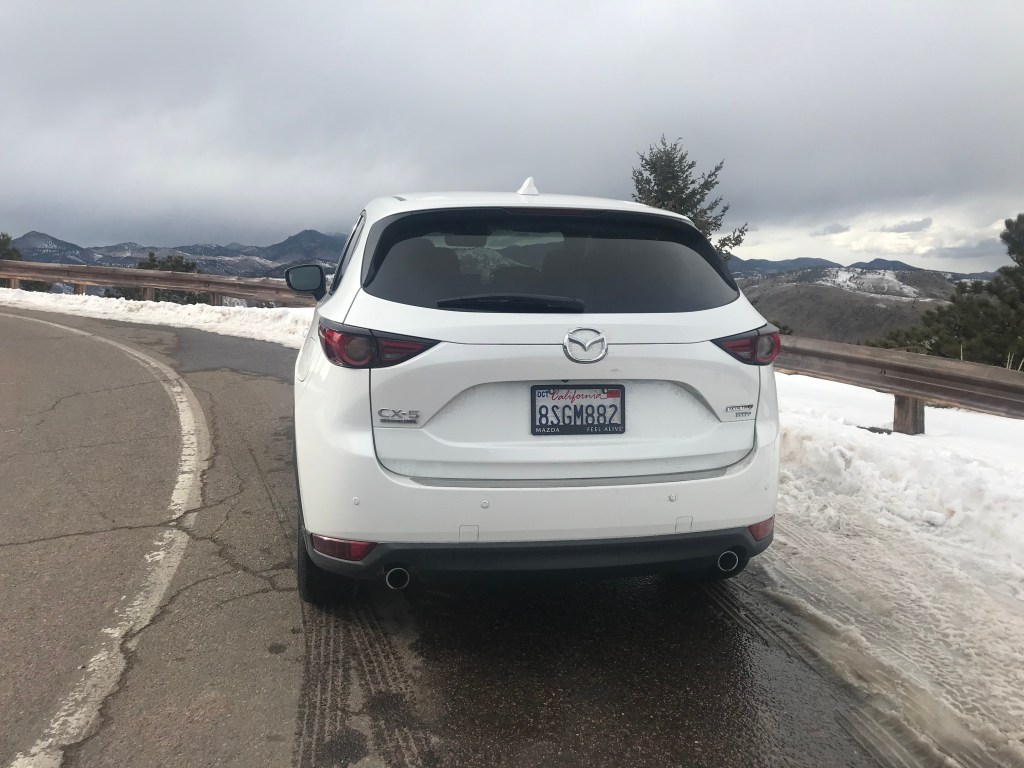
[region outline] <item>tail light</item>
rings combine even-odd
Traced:
[[[778,330],[771,325],[745,333],[714,340],[715,344],[740,361],[752,365],[770,365],[777,357],[781,348],[781,339]]]
[[[439,342],[432,340],[385,334],[375,331],[336,326],[321,321],[319,325],[319,337],[325,354],[331,363],[342,367],[364,369],[392,366],[410,359]]]
[[[377,544],[371,542],[345,540],[312,534],[311,539],[314,550],[320,553],[334,558],[352,561],[362,561]]]
[[[755,541],[761,541],[774,531],[774,515],[771,518],[756,524],[747,527]]]

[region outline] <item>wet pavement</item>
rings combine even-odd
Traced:
[[[654,577],[611,582],[444,590],[413,588],[397,594],[376,587],[350,607],[307,612],[307,687],[300,747],[302,766],[354,764],[371,753],[390,765],[484,766],[823,766],[877,765],[845,730],[841,716],[857,706],[854,699],[782,645],[747,628],[734,616],[753,595],[740,581],[711,587],[680,584]],[[752,571],[740,578],[755,585],[759,577]]]
[[[864,704],[793,640],[800,626],[770,595],[771,583],[757,561],[737,579],[709,587],[653,578],[591,583],[518,586],[411,587],[400,593],[372,584],[353,603],[322,610],[300,605],[292,573],[295,500],[291,468],[291,365],[296,351],[270,344],[204,333],[24,312],[89,330],[145,351],[179,372],[195,392],[211,434],[211,457],[186,551],[156,615],[125,644],[126,665],[88,736],[65,752],[65,765],[486,766],[873,766],[881,753],[870,730],[856,727]],[[83,566],[32,590],[10,591],[6,631],[12,639],[0,690],[9,690],[11,671],[33,662],[26,637],[73,632],[83,656],[139,564],[140,543],[104,524],[102,535],[114,537],[107,569]],[[78,682],[79,668],[69,663],[55,669],[44,696],[32,699],[35,714],[4,741],[3,766],[35,742],[48,707]],[[156,470],[123,473],[106,483],[120,492],[165,495],[170,481]],[[81,599],[96,615],[85,616],[51,597],[84,580],[91,584]],[[126,499],[118,513],[160,526],[146,505]],[[0,718],[9,723],[28,699],[0,696]],[[9,494],[0,523],[9,526],[28,497]],[[168,428],[163,451],[173,458],[176,436]],[[11,354],[32,355],[31,345],[23,344]],[[152,412],[170,408],[154,395]],[[48,628],[32,622],[47,609]],[[11,573],[28,569],[11,559]],[[72,381],[78,368],[58,372]],[[8,355],[4,366],[22,364]]]

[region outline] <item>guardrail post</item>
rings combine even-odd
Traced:
[[[901,434],[914,435],[923,434],[925,430],[924,409],[924,402],[917,398],[896,394],[895,398],[893,431]]]
[[[81,295],[85,294],[86,287],[85,284],[77,283],[73,283],[73,293],[76,295]]]
[[[12,277],[7,280],[8,287],[12,289],[16,289],[20,288],[20,278]]]
[[[212,292],[208,294],[209,296],[209,304],[212,306],[218,306],[218,307],[223,305],[223,294]]]
[[[143,295],[143,300],[150,301],[155,301],[155,289],[152,287],[144,287],[142,297]]]

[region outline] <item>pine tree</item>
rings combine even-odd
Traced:
[[[0,260],[8,260],[19,261],[22,259],[20,251],[11,245],[12,239],[8,233],[4,232],[0,232]]]
[[[638,153],[641,165],[632,171],[634,187],[633,199],[638,202],[687,216],[708,239],[719,230],[730,207],[720,196],[709,199],[719,183],[719,176],[724,166],[724,159],[709,171],[696,175],[696,162],[689,159],[688,153],[681,145],[681,138],[669,144],[663,134],[659,143],[650,146],[648,153]],[[741,244],[749,227],[745,224],[718,238],[715,246],[725,260],[731,257],[733,249]]]
[[[1000,238],[1007,248],[1008,253],[1011,259],[1019,266],[1024,266],[1024,213],[1019,213],[1015,219],[1006,219],[1004,223],[1004,231],[1001,233]]]
[[[149,251],[146,259],[140,259],[136,265],[136,269],[162,271],[199,273],[197,261],[187,259],[180,253],[157,258],[154,252]],[[182,291],[158,290],[153,293],[156,301],[169,301],[182,304],[191,304],[198,303],[203,300],[203,294]],[[105,291],[105,295],[125,298],[131,300],[141,300],[143,295],[143,288],[125,288]]]

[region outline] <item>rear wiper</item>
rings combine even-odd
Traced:
[[[435,306],[444,309],[470,309],[508,311],[582,313],[586,304],[578,298],[534,294],[490,293],[462,296],[439,300]]]

